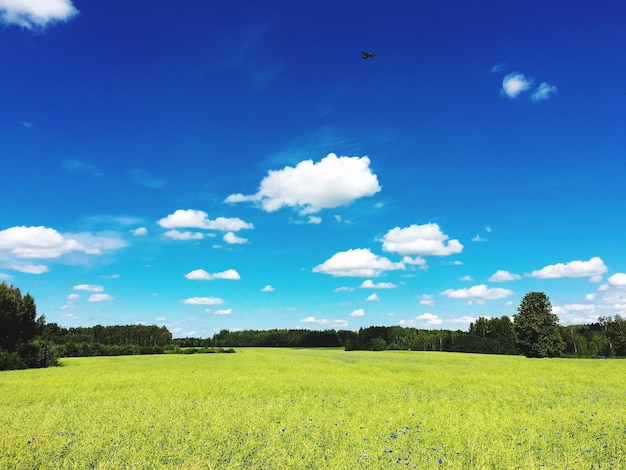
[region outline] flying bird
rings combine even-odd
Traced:
[[[374,58],[375,56],[375,54],[368,52],[363,51],[361,52],[363,60],[370,58]]]

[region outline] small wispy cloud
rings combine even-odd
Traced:
[[[544,82],[539,85],[539,86],[533,93],[531,96],[531,100],[534,102],[546,100],[550,98],[557,93],[557,87]]]
[[[78,159],[69,158],[62,161],[62,168],[67,171],[72,173],[90,175],[88,176],[100,177],[104,176],[103,171],[95,165]]]
[[[165,180],[162,178],[148,174],[144,170],[140,169],[134,169],[130,171],[131,176],[135,182],[147,188],[152,189],[157,189],[162,188],[165,184]]]

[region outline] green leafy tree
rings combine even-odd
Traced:
[[[0,285],[0,348],[10,352],[17,352],[20,346],[34,338],[40,325],[36,317],[36,307],[33,297],[28,293],[22,296],[19,288],[8,285],[3,281]]]
[[[542,292],[530,292],[524,296],[518,308],[518,312],[514,317],[514,331],[516,335],[516,344],[519,350],[527,357],[558,357],[563,353],[565,345],[559,332],[558,316],[552,312],[551,302],[546,294]]]

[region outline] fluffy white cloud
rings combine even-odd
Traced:
[[[423,314],[416,317],[416,319],[420,322],[424,322],[428,325],[440,325],[443,323],[442,319],[441,319],[436,315],[427,312]]]
[[[546,100],[550,98],[557,93],[557,87],[544,82],[539,85],[539,86],[533,93],[531,96],[531,100],[535,102],[540,101]]]
[[[414,258],[408,256],[404,256],[403,259],[403,263],[407,265],[415,266],[419,266],[419,270],[420,269],[426,270],[428,267],[425,259],[419,256],[417,256]]]
[[[96,302],[109,301],[114,300],[114,297],[108,294],[92,294],[88,299],[89,302]]]
[[[434,306],[435,302],[433,296],[428,294],[424,294],[419,298],[419,302],[421,305]]]
[[[533,79],[526,78],[525,75],[518,72],[514,72],[505,76],[503,80],[501,93],[512,99],[516,98],[519,94],[529,89],[533,83]]]
[[[139,227],[130,231],[133,235],[137,237],[144,236],[148,233],[148,230],[144,227]]]
[[[0,22],[7,24],[14,24],[27,29],[40,28],[52,23],[60,21],[66,21],[79,13],[70,0],[0,0]]]
[[[566,263],[558,263],[554,265],[549,265],[539,270],[533,271],[530,276],[541,279],[550,278],[563,278],[590,277],[599,276],[607,272],[607,268],[602,259],[598,257],[594,257],[587,261],[573,261]]]
[[[192,280],[212,280],[216,279],[235,280],[239,280],[240,276],[238,272],[233,269],[229,269],[225,271],[212,274],[207,272],[203,269],[197,269],[191,271],[185,275],[186,278]]]
[[[215,297],[194,297],[186,299],[179,301],[184,304],[195,305],[218,305],[223,304],[223,299]]]
[[[100,285],[84,284],[74,285],[73,290],[76,290],[92,292],[102,292],[104,291],[104,287]]]
[[[357,309],[350,313],[351,318],[352,317],[361,317],[365,315],[365,313],[364,309]]]
[[[487,300],[496,300],[508,297],[514,294],[514,292],[510,290],[502,288],[489,288],[485,284],[478,285],[467,288],[455,290],[448,289],[440,293],[447,297],[455,299],[464,299],[477,298]]]
[[[231,218],[219,217],[215,219],[209,219],[206,212],[200,210],[186,209],[188,210],[178,209],[173,213],[157,221],[160,226],[167,229],[186,228],[191,228],[222,231],[227,232],[235,232],[244,229],[253,229],[253,224],[246,222],[239,218]]]
[[[74,251],[78,251],[90,253],[92,250],[88,247],[83,246],[78,240],[63,235],[53,229],[42,226],[16,226],[0,231],[0,251],[6,251],[18,258],[40,258],[44,259],[57,258],[63,255]],[[97,254],[96,251],[91,254]]]
[[[460,253],[464,246],[456,239],[449,240],[450,237],[442,232],[438,224],[434,223],[428,223],[423,225],[414,225],[404,228],[396,227],[387,232],[382,239],[384,251],[398,253],[402,255],[445,256]]]
[[[391,283],[379,282],[381,283],[375,283],[371,280],[366,280],[361,283],[360,288],[377,289],[387,289],[399,287],[395,284]]]
[[[613,286],[626,286],[626,274],[624,273],[616,273],[608,278],[608,283]]]
[[[164,233],[164,237],[176,240],[199,240],[204,238],[206,236],[202,233],[198,232],[184,231],[173,230],[169,230]]]
[[[271,170],[261,182],[258,192],[252,195],[232,194],[226,198],[226,202],[234,203],[248,201],[258,203],[266,212],[272,212],[284,207],[291,207],[298,208],[301,214],[308,214],[317,212],[323,209],[347,205],[359,198],[373,196],[381,189],[376,176],[369,167],[370,161],[368,157],[351,157],[343,156],[339,157],[331,153],[320,161],[314,163],[311,159],[302,161],[294,167],[286,167],[280,170]]]
[[[372,294],[368,296],[365,300],[368,302],[376,302],[381,301],[376,293],[372,293]]]
[[[265,292],[273,292],[275,290],[272,286],[268,284],[260,291]]]
[[[570,303],[572,304],[558,305],[553,305],[552,311],[558,316],[560,324],[564,325],[581,324],[588,324],[597,322],[599,316],[600,316],[595,305],[591,304],[586,304]]]
[[[379,276],[382,272],[390,270],[402,270],[406,268],[402,262],[395,263],[386,258],[374,254],[368,249],[351,249],[344,252],[339,252],[323,263],[313,268],[313,272],[325,273],[337,277],[343,276],[350,277],[374,277]]]
[[[247,238],[239,237],[232,232],[227,232],[223,237],[223,239],[226,243],[231,244],[245,244],[249,241],[248,240]]]
[[[505,270],[499,270],[487,279],[491,282],[506,282],[511,281],[518,280],[523,277],[517,274],[511,273]]]

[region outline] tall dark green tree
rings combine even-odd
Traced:
[[[530,292],[525,295],[518,308],[518,312],[514,317],[514,329],[516,337],[516,346],[526,357],[558,357],[563,353],[565,346],[559,331],[558,316],[552,312],[551,302],[546,294],[542,292]]]
[[[29,294],[22,295],[19,288],[8,285],[3,281],[0,285],[0,348],[10,352],[17,352],[20,346],[28,342],[36,336],[39,324],[36,317],[36,307],[33,297]]]

